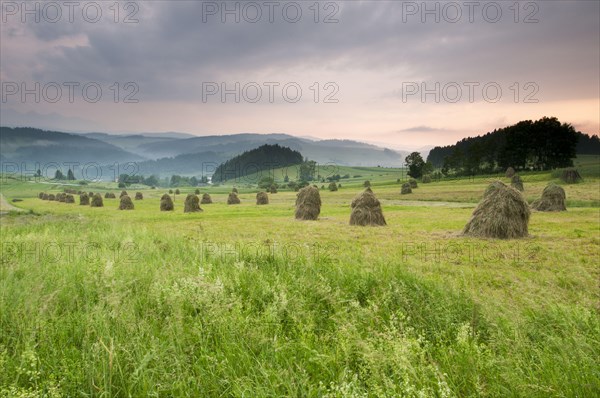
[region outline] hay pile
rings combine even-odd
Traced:
[[[523,183],[521,177],[517,174],[515,174],[511,179],[511,186],[521,192],[525,191],[524,190]]]
[[[303,188],[298,192],[296,200],[296,205],[295,218],[299,220],[317,220],[320,213],[321,201],[319,190],[313,186],[308,186]]]
[[[256,204],[259,205],[265,205],[269,203],[269,198],[267,193],[265,192],[258,192],[256,196]]]
[[[241,203],[239,198],[236,192],[231,192],[228,197],[227,202],[228,205],[239,204]]]
[[[80,200],[80,205],[89,205],[90,203],[89,197],[85,192],[81,194],[79,198]]]
[[[199,195],[200,194],[200,190],[198,189],[196,189],[195,192],[196,195]]]
[[[48,200],[49,196],[48,194],[44,193],[42,197],[43,200]]]
[[[38,198],[41,199],[43,198],[44,194],[45,193],[41,192],[38,194]]]
[[[48,194],[48,199],[49,201],[53,201],[57,199],[56,198],[54,194]]]
[[[201,204],[212,204],[212,200],[211,196],[207,193],[205,193],[202,195]]]
[[[92,198],[94,195],[94,193],[90,191],[88,194],[88,197]]]
[[[239,193],[237,188],[235,187],[233,187],[232,190],[232,192],[237,194],[238,193]]]
[[[160,210],[163,211],[173,211],[174,209],[174,204],[172,199],[169,194],[165,194],[161,197],[160,204]]]
[[[92,198],[90,204],[91,207],[103,207],[103,201],[102,196],[98,193],[96,193]]]
[[[422,176],[422,183],[431,183],[432,180],[430,175],[428,174]]]
[[[510,239],[526,237],[528,234],[528,225],[530,214],[530,208],[520,192],[511,187],[507,186],[500,181],[496,181],[487,189],[482,200],[474,211],[469,221],[466,225],[463,231],[463,235],[488,238]]]
[[[553,183],[549,183],[543,190],[541,198],[537,200],[532,203],[532,208],[538,211],[552,212],[553,211],[566,211],[566,207],[565,203],[566,199],[566,195],[563,188]]]
[[[143,194],[140,192],[136,192],[135,196],[135,200],[143,200]]]
[[[508,178],[512,178],[515,174],[516,173],[514,168],[512,167],[508,167],[505,173],[505,176]]]
[[[115,199],[116,197],[117,196],[113,193],[107,192],[104,197],[104,198],[109,199]]]
[[[408,181],[409,184],[412,190],[413,189],[418,188],[417,181],[416,179],[412,178],[411,177]]]
[[[403,195],[407,194],[411,194],[412,193],[412,189],[411,188],[410,183],[403,183],[401,187],[401,194]]]
[[[199,201],[200,203],[199,197],[194,194],[188,194],[185,200],[184,207],[184,213],[195,212],[200,212],[204,211],[200,208]]]
[[[134,205],[132,200],[131,199],[128,195],[123,195],[120,197],[120,201],[119,210],[132,210],[134,209]]]
[[[75,203],[75,200],[73,195],[69,194],[68,193],[65,197],[65,203]]]
[[[123,190],[120,194],[120,198],[124,196],[128,196],[128,195],[127,191]]]
[[[176,189],[175,192],[176,195],[180,194],[180,190],[178,189]]]
[[[366,180],[365,182],[364,180],[363,187],[366,187],[367,188],[371,186],[371,184],[369,180]]]
[[[64,193],[60,193],[58,194],[57,195],[57,201],[62,202],[66,202],[66,194]]]
[[[568,184],[572,184],[580,182],[583,180],[580,174],[576,169],[572,168],[563,171],[561,178],[564,182]]]
[[[278,192],[277,189],[276,185],[272,184],[270,187],[269,193],[270,192],[272,194],[276,194]]]
[[[350,225],[369,226],[385,226],[386,222],[382,212],[379,200],[375,196],[370,188],[367,188],[366,190],[355,197],[351,204],[352,211],[350,218]]]
[[[173,190],[171,188],[168,192],[169,194],[173,194]]]
[[[331,182],[328,187],[329,190],[333,192],[338,190],[337,184],[335,182]]]

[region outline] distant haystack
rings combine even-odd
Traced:
[[[212,204],[212,200],[211,196],[207,193],[205,193],[202,195],[201,204]]]
[[[227,202],[228,205],[239,204],[241,203],[239,198],[236,192],[231,192],[228,197]]]
[[[411,194],[412,193],[412,189],[411,188],[410,183],[406,182],[408,183],[403,183],[401,187],[401,192],[399,192],[403,195],[407,194]]]
[[[45,193],[41,192],[38,194],[38,198],[41,199],[43,198],[44,194]]]
[[[56,200],[56,196],[53,194],[48,194],[48,200],[50,201],[54,201]]]
[[[572,184],[580,182],[583,180],[578,170],[574,169],[575,168],[571,168],[563,171],[561,178],[564,182],[568,184]]]
[[[176,189],[175,192],[176,196],[177,195],[181,193],[179,189]]]
[[[518,174],[515,174],[511,179],[511,186],[521,192],[523,192],[524,191],[523,182],[521,178]]]
[[[233,187],[232,190],[232,192],[237,194],[238,193],[239,193],[237,188],[235,187]]]
[[[408,181],[409,184],[412,190],[413,189],[418,188],[417,180],[413,178],[410,178]]]
[[[71,194],[66,194],[65,199],[65,203],[75,203],[75,200],[73,195]]]
[[[88,205],[90,204],[90,200],[88,194],[84,192],[80,196],[80,205]]]
[[[94,196],[94,193],[90,191],[88,194],[88,197],[91,198]]]
[[[62,202],[66,202],[66,194],[64,193],[58,193],[57,196],[57,201]]]
[[[172,198],[168,194],[164,194],[161,198],[160,203],[160,210],[163,211],[172,211],[174,210],[174,206]]]
[[[136,192],[135,196],[135,200],[143,200],[143,194],[140,192]]]
[[[369,180],[367,180],[363,182],[363,187],[366,187],[367,188],[371,186],[371,184]]]
[[[43,200],[48,200],[49,195],[45,193],[44,193],[42,197]]]
[[[200,190],[198,189],[196,189],[195,192],[196,195],[199,195],[200,194]]]
[[[422,183],[431,183],[432,180],[430,175],[428,174],[422,176]]]
[[[92,198],[90,204],[91,207],[103,207],[103,201],[102,196],[98,193],[96,193]]]
[[[169,189],[168,193],[171,194],[173,194],[173,190],[171,189]]]
[[[379,201],[375,196],[370,188],[367,188],[366,190],[355,197],[351,204],[352,211],[350,218],[350,225],[369,226],[367,225],[376,226],[382,226],[386,225],[386,222],[382,212],[381,206]]]
[[[115,199],[116,197],[116,195],[114,193],[109,192],[105,193],[105,194],[104,198],[109,199]]]
[[[338,190],[337,184],[335,182],[331,182],[328,187],[329,190],[333,192]]]
[[[278,192],[277,187],[276,185],[272,184],[270,187],[269,192],[272,194],[276,194]]]
[[[119,210],[132,210],[134,209],[134,205],[132,200],[131,199],[128,195],[124,195],[120,197],[120,201]]]
[[[267,193],[265,192],[258,192],[256,196],[256,204],[259,205],[265,205],[269,203],[269,198]]]
[[[505,173],[505,176],[508,178],[512,178],[515,174],[516,173],[514,168],[512,167],[508,167]]]
[[[487,238],[512,239],[526,237],[528,234],[528,225],[530,214],[530,208],[520,192],[511,187],[509,187],[500,181],[496,181],[488,187],[482,200],[474,211],[471,218],[463,230],[463,235]]]
[[[550,212],[557,211],[566,211],[566,194],[563,188],[556,184],[550,183],[544,189],[541,198],[537,200],[532,203],[532,208],[538,211]]]
[[[184,213],[195,212],[200,212],[204,211],[200,208],[199,201],[200,203],[199,197],[194,194],[188,194],[185,200],[184,207]]]
[[[313,186],[308,186],[301,189],[300,190],[297,195],[296,204],[295,218],[299,220],[317,220],[320,213],[321,201],[319,190]]]
[[[128,196],[128,195],[127,191],[123,190],[120,194],[120,198],[124,196]]]

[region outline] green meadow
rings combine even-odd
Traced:
[[[58,193],[68,186],[25,181],[3,175],[1,192],[6,200],[0,219],[0,397],[588,397],[600,395],[600,266],[600,175],[597,156],[577,160],[585,182],[565,186],[568,211],[560,213],[532,212],[528,238],[519,240],[490,240],[461,237],[460,233],[493,176],[436,181],[421,185],[409,195],[400,195],[401,170],[380,168],[339,168],[339,174],[350,174],[336,193],[321,189],[323,204],[318,222],[294,220],[295,191],[279,190],[265,207],[255,205],[256,187],[249,182],[239,184],[241,205],[226,205],[231,183],[199,190],[211,194],[214,204],[202,205],[204,212],[183,214],[183,201],[193,188],[181,188],[173,212],[159,212],[160,197],[169,189],[128,186],[130,196],[142,191],[144,200],[134,200],[135,210],[118,211],[120,189],[113,183],[92,183],[74,190],[117,193],[117,199],[105,199],[103,208],[62,203],[37,199],[38,192]],[[386,216],[387,227],[349,227],[350,202],[362,189],[363,180],[370,180]],[[527,201],[537,200],[548,181],[560,182],[555,174],[544,172],[522,174]]]

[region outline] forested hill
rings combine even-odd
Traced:
[[[300,152],[276,144],[272,145],[267,144],[245,152],[219,165],[216,170],[212,178],[212,182],[219,182],[231,179],[237,179],[265,170],[271,170],[277,168],[300,164],[304,161]]]
[[[545,117],[536,121],[526,120],[511,126],[495,130],[482,136],[465,138],[453,145],[432,148],[427,159],[434,167],[441,167],[443,171],[458,174],[473,174],[490,173],[505,169],[510,166],[518,170],[528,168],[544,170],[560,167],[568,167],[572,165],[572,159],[578,154],[600,154],[600,139],[596,136],[590,136],[576,131],[570,124],[562,123],[556,118]]]

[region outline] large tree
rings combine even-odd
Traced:
[[[405,163],[409,170],[409,175],[414,178],[420,178],[423,173],[423,169],[425,165],[425,162],[419,152],[413,152],[405,158]]]

